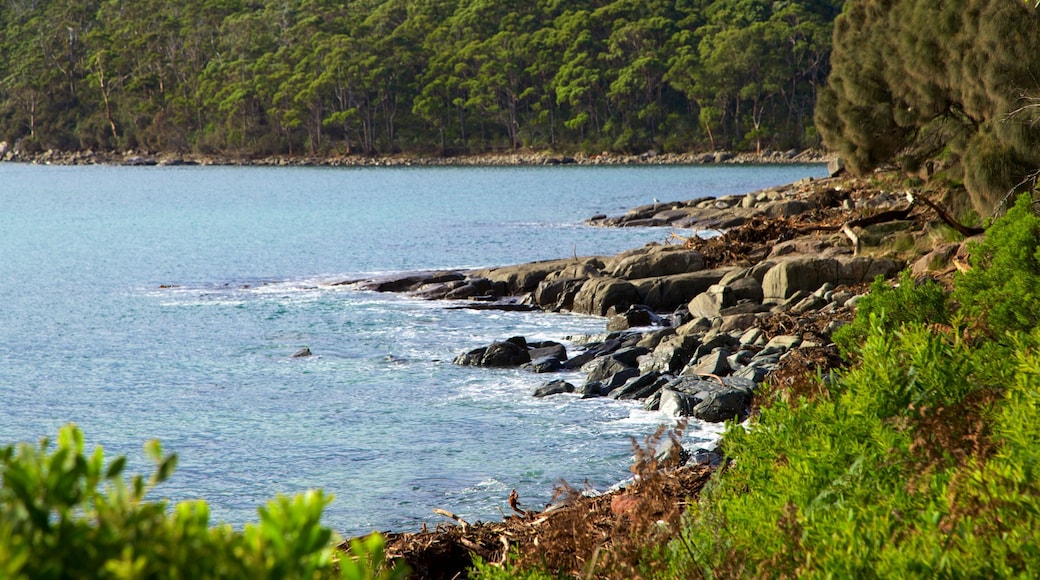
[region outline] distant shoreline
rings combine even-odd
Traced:
[[[450,156],[427,156],[408,154],[382,155],[305,155],[235,156],[172,153],[68,151],[49,150],[41,153],[27,154],[0,148],[0,161],[40,165],[188,166],[193,165],[209,166],[342,167],[475,166],[637,165],[789,164],[825,163],[834,158],[833,154],[817,150],[764,151],[760,153],[736,152],[664,153],[649,152],[635,155],[609,153],[568,155],[539,151],[528,151]]]

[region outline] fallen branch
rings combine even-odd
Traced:
[[[432,511],[437,514],[454,520],[460,524],[464,530],[471,526],[467,522],[460,517],[449,511],[438,508],[434,508]]]
[[[966,237],[970,237],[984,233],[984,228],[971,227],[963,225],[955,220],[941,207],[926,197],[922,196],[914,196],[908,192],[907,197],[915,201],[920,201],[936,212],[941,220],[959,233]]]

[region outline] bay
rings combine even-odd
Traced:
[[[440,168],[59,167],[0,164],[0,442],[36,441],[72,421],[83,427],[89,444],[129,457],[133,470],[148,471],[140,446],[155,437],[181,459],[173,478],[153,492],[156,497],[207,499],[217,520],[238,526],[257,519],[256,508],[275,495],[320,487],[337,497],[326,511],[326,524],[346,535],[439,523],[430,509],[440,506],[472,520],[499,518],[512,488],[530,508],[547,503],[558,480],[602,489],[627,476],[633,438],[641,439],[669,420],[632,403],[579,400],[571,395],[535,400],[529,393],[546,378],[521,372],[460,368],[449,363],[459,352],[513,335],[552,340],[603,330],[603,319],[570,315],[449,310],[445,304],[352,290],[334,283],[361,276],[421,269],[478,267],[591,254],[608,254],[669,237],[669,228],[597,229],[581,223],[595,213],[615,214],[651,202],[738,193],[825,174],[822,166]],[[694,425],[689,441],[709,443],[719,430],[716,426]],[[316,355],[302,360],[290,356],[305,346]]]

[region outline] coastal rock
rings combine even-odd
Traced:
[[[672,311],[681,306],[687,304],[696,296],[704,292],[713,285],[718,283],[731,269],[713,269],[689,273],[643,279],[634,282],[641,302],[655,311],[660,312]]]
[[[608,396],[614,391],[624,386],[627,382],[640,376],[639,370],[635,368],[626,368],[612,375],[601,381],[598,381],[601,396]]]
[[[694,250],[689,250],[679,246],[653,246],[643,249],[638,253],[620,258],[609,274],[615,277],[632,280],[637,279],[651,278],[698,271],[704,268],[704,260],[702,254]]]
[[[584,266],[603,262],[598,258],[569,258],[571,259],[551,260],[489,269],[478,272],[477,276],[484,277],[493,282],[501,282],[505,283],[510,294],[519,294],[534,291],[541,282],[552,273],[563,270],[568,267],[577,265]]]
[[[683,376],[715,375],[720,376],[730,373],[732,369],[728,361],[731,352],[725,349],[719,349],[702,357],[691,363],[679,373]]]
[[[704,292],[698,295],[689,303],[688,308],[691,314],[695,317],[701,317],[712,318],[720,316],[722,309],[735,305],[735,301],[732,290],[728,287],[720,284],[716,284],[711,286]]]
[[[611,356],[606,356],[595,359],[584,366],[580,369],[586,373],[586,383],[601,382],[620,372],[632,369],[633,367]]]
[[[531,361],[525,340],[521,337],[516,337],[503,342],[496,342],[486,347],[478,348],[458,356],[453,362],[458,365],[467,366],[475,366],[496,368],[507,367],[516,367]]]
[[[535,304],[543,308],[556,311],[572,309],[574,299],[586,279],[582,278],[557,278],[551,280],[547,278],[539,283],[534,293],[533,297]]]
[[[609,318],[606,327],[608,331],[615,331],[626,330],[634,327],[649,326],[654,322],[655,317],[651,311],[646,307],[642,305],[634,305],[621,314],[617,314]]]
[[[825,283],[840,284],[856,284],[870,281],[876,276],[890,277],[902,269],[902,264],[888,259],[877,259],[861,257],[851,258],[802,256],[777,262],[766,274],[762,283],[765,302],[782,302],[788,299],[797,291],[813,292]]]
[[[358,282],[358,289],[379,292],[403,292],[412,291],[424,285],[442,283],[463,280],[464,276],[458,272],[410,272],[375,278]]]
[[[639,375],[629,380],[621,387],[611,392],[608,396],[620,400],[640,400],[645,399],[660,389],[671,380],[671,376],[666,376],[656,372],[647,373]]]
[[[566,347],[562,344],[552,341],[544,341],[540,342],[534,342],[528,343],[528,354],[532,359],[536,359],[544,357],[549,357],[554,358],[562,362],[568,359]]]
[[[747,416],[754,389],[754,383],[750,380],[731,377],[723,381],[705,380],[689,377],[679,377],[666,385],[661,391],[660,410],[672,416],[692,416],[703,421],[716,423],[732,419],[743,420]]]
[[[595,359],[611,353],[623,347],[622,341],[615,339],[609,339],[602,341],[593,343],[588,345],[584,351],[573,357],[565,361],[564,368],[570,370],[578,369]]]
[[[574,385],[568,382],[561,380],[555,380],[547,383],[534,391],[533,396],[537,398],[541,398],[553,395],[567,393],[573,393],[576,389]]]
[[[750,275],[725,284],[731,291],[735,302],[739,302],[744,300],[761,303],[764,297],[763,289],[760,281]]]
[[[586,281],[574,297],[573,312],[605,316],[611,307],[627,309],[630,305],[640,303],[640,294],[635,286],[631,282],[613,277],[606,277],[602,278],[593,278]]]
[[[677,373],[686,365],[692,356],[694,351],[701,343],[696,335],[687,335],[677,334],[663,339],[653,352],[642,357],[639,362],[639,368],[645,373],[655,372],[666,373]]]
[[[561,360],[552,356],[544,356],[542,357],[534,358],[528,363],[522,365],[523,369],[536,373],[548,373],[562,370],[563,366]]]

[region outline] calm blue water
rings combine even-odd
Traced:
[[[63,423],[75,422],[110,455],[127,454],[136,473],[148,470],[141,444],[154,437],[180,456],[179,470],[155,492],[173,500],[201,498],[210,502],[216,520],[240,525],[257,519],[256,508],[275,495],[320,487],[337,497],[326,513],[326,524],[349,536],[377,529],[409,531],[441,520],[430,511],[439,506],[472,520],[498,518],[513,487],[528,506],[543,506],[558,479],[603,489],[626,476],[631,454],[630,437],[644,438],[667,419],[626,402],[530,397],[545,375],[455,367],[449,363],[457,353],[510,336],[559,340],[573,334],[603,332],[602,319],[552,314],[472,312],[399,296],[357,292],[333,283],[360,275],[417,269],[476,267],[618,251],[668,237],[669,229],[608,230],[583,227],[580,221],[596,213],[618,214],[637,204],[748,191],[825,173],[822,166],[727,167],[381,168],[366,169],[53,167],[0,164],[0,445],[52,436]],[[691,442],[713,438],[714,427],[691,428]],[[290,356],[305,345],[316,355],[305,360]]]

